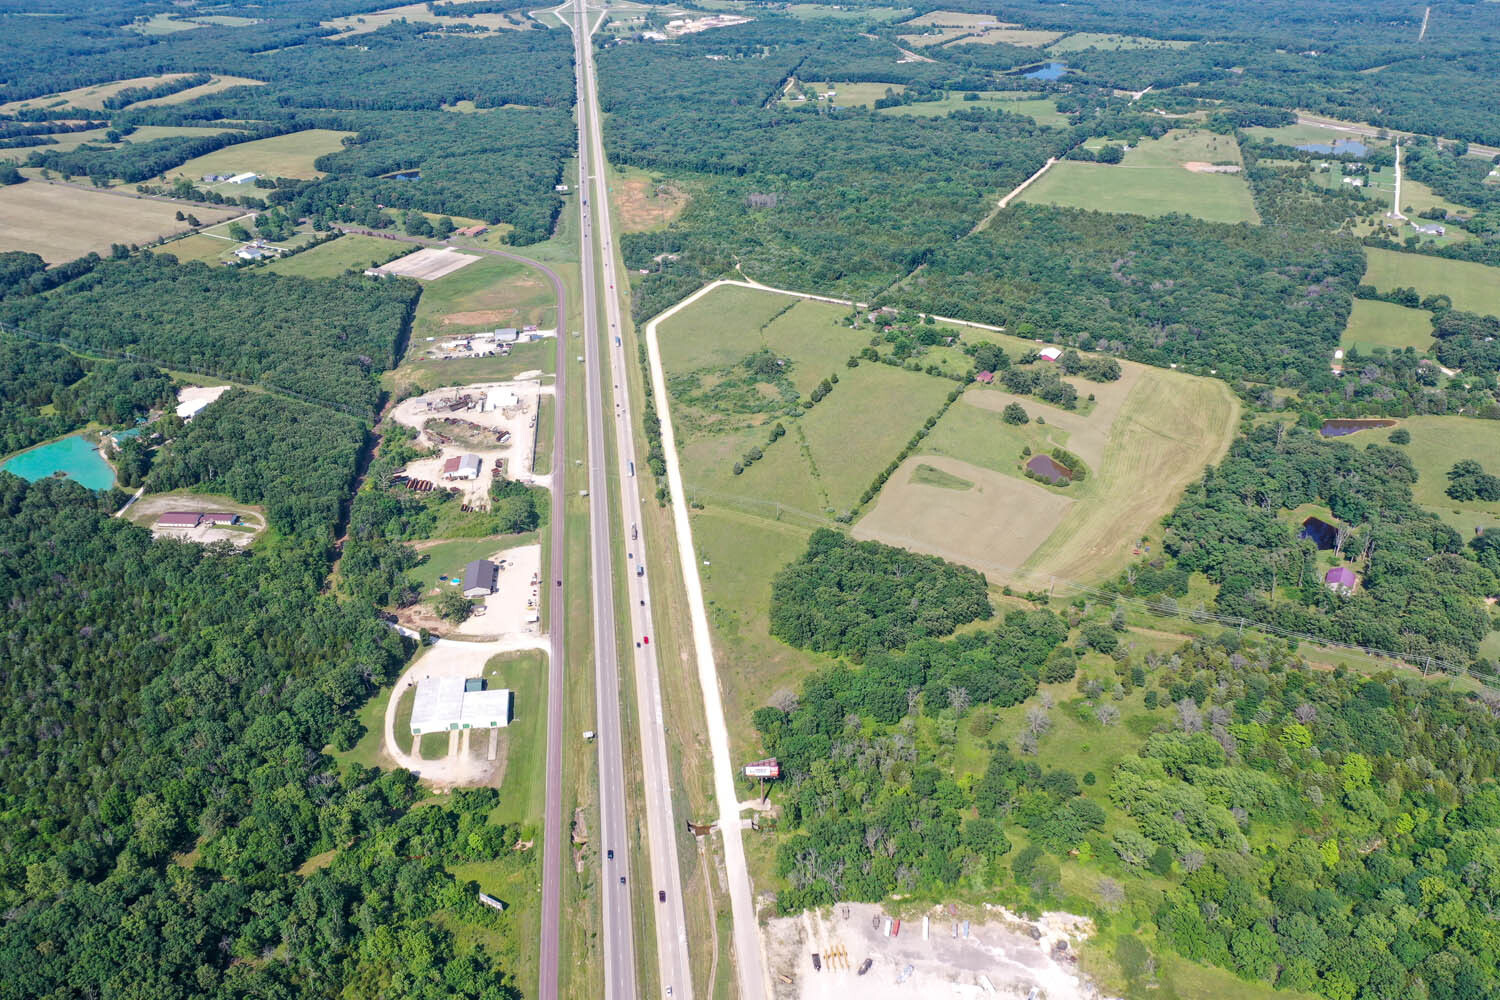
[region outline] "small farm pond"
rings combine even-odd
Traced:
[[[1040,454],[1032,457],[1026,462],[1026,468],[1033,474],[1055,485],[1068,483],[1072,477],[1071,471],[1048,455]]]
[[[1389,419],[1333,419],[1324,421],[1320,429],[1321,437],[1338,437],[1352,434],[1368,429],[1394,426],[1397,421]]]
[[[4,463],[0,468],[30,481],[35,481],[60,472],[91,490],[106,490],[115,484],[115,471],[102,457],[97,447],[79,434],[74,434],[15,455]]]
[[[1062,62],[1049,62],[1040,67],[1023,74],[1024,78],[1052,81],[1060,79],[1067,73],[1067,64]]]

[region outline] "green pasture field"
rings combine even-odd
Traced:
[[[898,83],[868,82],[808,81],[806,85],[818,92],[818,103],[828,103],[835,107],[872,107],[875,101],[885,96],[887,90],[904,91],[905,85]],[[793,105],[804,103],[793,99],[789,93],[784,93],[782,100],[785,104]],[[836,95],[830,100],[823,97],[831,89]]]
[[[170,73],[132,78],[81,87],[66,91],[7,103],[0,106],[0,113],[11,114],[21,110],[51,107],[60,101],[65,103],[57,105],[92,110],[102,110],[104,100],[126,89],[156,86],[168,81],[191,75],[187,73]]]
[[[1401,191],[1403,213],[1418,223],[1426,224],[1428,220],[1418,218],[1419,213],[1432,208],[1438,208],[1450,213],[1465,214],[1472,212],[1471,208],[1446,199],[1436,194],[1428,185],[1403,176]]]
[[[1256,126],[1248,127],[1244,130],[1248,135],[1258,138],[1270,138],[1281,144],[1293,146],[1312,143],[1330,143],[1340,139],[1355,139],[1372,148],[1384,147],[1390,144],[1388,140],[1362,136],[1337,129],[1312,124],[1292,124],[1278,127]]]
[[[1357,347],[1361,352],[1368,354],[1373,347],[1383,347],[1393,350],[1402,350],[1410,346],[1420,353],[1425,353],[1433,343],[1430,313],[1425,311],[1376,300],[1355,299],[1348,323],[1340,341],[1340,346],[1346,350]]]
[[[117,149],[128,143],[143,143],[157,139],[181,136],[206,136],[238,131],[234,129],[187,126],[140,126],[120,143],[109,143],[105,137],[109,129],[105,127],[75,132],[50,133],[45,137],[53,139],[52,143],[14,147],[0,150],[0,159],[23,164],[31,152],[70,152],[85,144],[89,144]]]
[[[406,251],[410,245],[357,234],[347,234],[335,240],[296,254],[270,262],[267,268],[278,273],[311,278],[329,278],[341,275],[350,269],[362,269],[386,263],[396,255]]]
[[[501,804],[491,818],[497,822],[541,824],[544,807],[545,719],[547,676],[547,655],[541,651],[529,650],[498,655],[487,661],[482,674],[490,688],[509,688],[513,694],[512,719],[509,726],[498,730],[502,744],[499,752],[506,756],[505,772],[500,784]]]
[[[78,258],[92,251],[107,255],[112,243],[146,244],[187,229],[189,224],[174,218],[181,207],[176,204],[30,179],[24,183],[0,187],[0,250],[22,250],[37,253],[49,263],[59,263]],[[211,205],[197,206],[193,213],[206,222],[229,218],[233,213]]]
[[[1234,139],[1199,130],[1173,130],[1159,140],[1142,139],[1139,145],[1129,150],[1121,164],[1109,165],[1064,160],[1058,163],[1020,195],[1022,201],[1112,212],[1126,212],[1151,216],[1182,212],[1215,222],[1259,222],[1251,194],[1243,174],[1194,172],[1186,167],[1189,162],[1241,164],[1240,153]]]
[[[980,30],[981,34],[963,40],[962,44],[1007,44],[1026,47],[1044,47],[1058,40],[1064,34],[1060,31],[1041,29],[1029,29],[1021,27],[1004,26]]]
[[[342,149],[341,140],[355,133],[323,129],[311,129],[303,131],[229,146],[190,160],[170,172],[169,177],[184,176],[196,181],[204,175],[254,172],[262,176],[313,179],[323,175],[312,166],[317,157]]]
[[[248,86],[265,86],[265,81],[230,75],[214,74],[209,82],[196,87],[186,89],[164,97],[150,99],[129,105],[131,110],[147,107],[161,106],[185,103],[207,95],[218,93],[235,87]]]
[[[856,534],[965,562],[1000,579],[1026,580],[1051,576],[1091,583],[1115,574],[1131,557],[1131,546],[1173,508],[1188,484],[1224,454],[1237,423],[1238,407],[1227,387],[1218,381],[1125,362],[1121,381],[1100,385],[1074,379],[1081,393],[1094,392],[1099,400],[1092,413],[1069,412],[992,388],[974,387],[944,415],[916,454],[950,474],[982,484],[974,491],[937,491],[902,470],[888,480],[872,509],[857,523]],[[1022,450],[1028,446],[1034,455],[1061,446],[1080,457],[1088,467],[1088,478],[1065,487],[1048,487],[1024,477]],[[1010,402],[1019,402],[1032,420],[1023,426],[1005,424],[1000,413]],[[997,508],[1007,511],[1004,519],[992,516]]]
[[[1431,294],[1445,294],[1451,297],[1456,309],[1500,316],[1500,269],[1480,264],[1426,255],[1372,248],[1366,250],[1368,265],[1362,281],[1384,292],[1399,287],[1413,287],[1424,296]]]
[[[1049,53],[1058,54],[1080,51],[1091,48],[1114,51],[1144,49],[1185,49],[1194,43],[1189,41],[1156,39],[1147,37],[1087,32],[1075,32],[1067,35],[1047,47]]]
[[[923,463],[916,466],[912,478],[914,482],[939,488],[961,491],[973,489],[975,484],[971,481],[945,471],[929,464]]]
[[[1026,92],[980,92],[980,101],[965,101],[963,91],[953,91],[938,101],[929,101],[878,109],[878,113],[924,117],[936,117],[946,115],[954,111],[979,109],[996,110],[1028,116],[1041,125],[1060,125],[1068,123],[1067,116],[1059,112],[1054,99],[1035,97],[1027,98]]]
[[[1476,460],[1491,474],[1500,474],[1500,422],[1452,415],[1407,417],[1398,425],[1411,433],[1411,444],[1400,448],[1411,458],[1420,476],[1412,489],[1416,500],[1462,534],[1465,542],[1474,537],[1476,528],[1500,529],[1500,502],[1459,502],[1446,495],[1447,473],[1455,463],[1466,458]],[[1349,440],[1362,448],[1361,437],[1384,444],[1389,430],[1364,431]]]

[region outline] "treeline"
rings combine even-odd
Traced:
[[[1223,373],[1249,373],[1271,381],[1300,382],[1326,366],[1348,319],[1353,291],[1364,269],[1363,255],[1353,238],[1308,231],[1291,240],[1272,228],[1209,223],[1179,215],[1152,218],[1015,204],[1001,212],[986,230],[932,253],[924,269],[891,293],[891,298],[928,313],[956,315],[998,325],[1030,324],[1050,339],[1164,367],[1172,363]]]
[[[285,534],[330,538],[344,502],[352,490],[357,460],[367,432],[363,424],[333,411],[262,392],[232,389],[196,416],[158,455],[146,483],[151,493],[190,488],[228,495],[241,502],[266,505],[271,526]]]
[[[806,553],[777,573],[772,583],[770,634],[794,646],[821,652],[841,653],[857,660],[879,651],[901,649],[917,639],[947,635],[961,625],[993,615],[983,574],[932,556],[916,554],[874,542],[856,542],[841,532],[820,528],[811,535]]]
[[[167,254],[145,254],[122,261],[105,263],[54,294],[10,301],[0,307],[0,317],[41,337],[95,349],[135,353],[154,362],[244,381],[260,382],[365,414],[373,411],[380,392],[370,375],[394,367],[405,341],[420,289],[411,281],[372,281],[356,276],[312,280],[259,271],[240,273],[194,263],[180,266]]]
[[[148,532],[106,513],[113,504],[60,479],[31,484],[0,474],[0,600],[7,609],[0,717],[0,772],[8,797],[0,823],[0,899],[11,916],[0,929],[0,966],[11,996],[138,995],[169,1000],[255,996],[424,996],[433,993],[484,1000],[513,996],[516,985],[499,963],[512,958],[473,944],[474,931],[508,942],[512,919],[480,905],[476,887],[448,873],[458,863],[485,861],[509,877],[530,878],[536,852],[513,849],[536,832],[487,822],[498,798],[493,790],[456,793],[450,807],[407,811],[419,796],[414,775],[335,765],[323,747],[351,748],[363,730],[351,712],[396,674],[407,654],[398,636],[364,611],[319,592],[328,563],[295,545],[232,555],[189,543],[152,541]]]

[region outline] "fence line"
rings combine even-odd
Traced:
[[[66,337],[39,334],[11,323],[0,321],[0,330],[34,342],[53,344],[83,355],[100,355],[107,358],[149,364],[159,368],[185,371],[249,388],[257,388],[290,397],[304,403],[338,411],[357,419],[373,423],[374,411],[363,411],[348,405],[310,396],[272,383],[257,382],[187,363],[162,361],[132,352],[78,343]]]

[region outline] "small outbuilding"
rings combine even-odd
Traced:
[[[1328,570],[1325,576],[1325,584],[1328,588],[1341,595],[1347,596],[1353,593],[1357,586],[1357,578],[1354,572],[1347,567],[1339,566]]]
[[[476,560],[466,564],[462,578],[462,592],[465,597],[484,597],[495,592],[498,581],[498,568],[496,564],[487,560]]]
[[[976,381],[982,384],[988,385],[993,383],[995,374],[991,371],[982,371],[976,374]]]
[[[1041,348],[1038,352],[1040,359],[1044,361],[1055,362],[1060,358],[1062,351],[1056,347],[1049,346]]]

